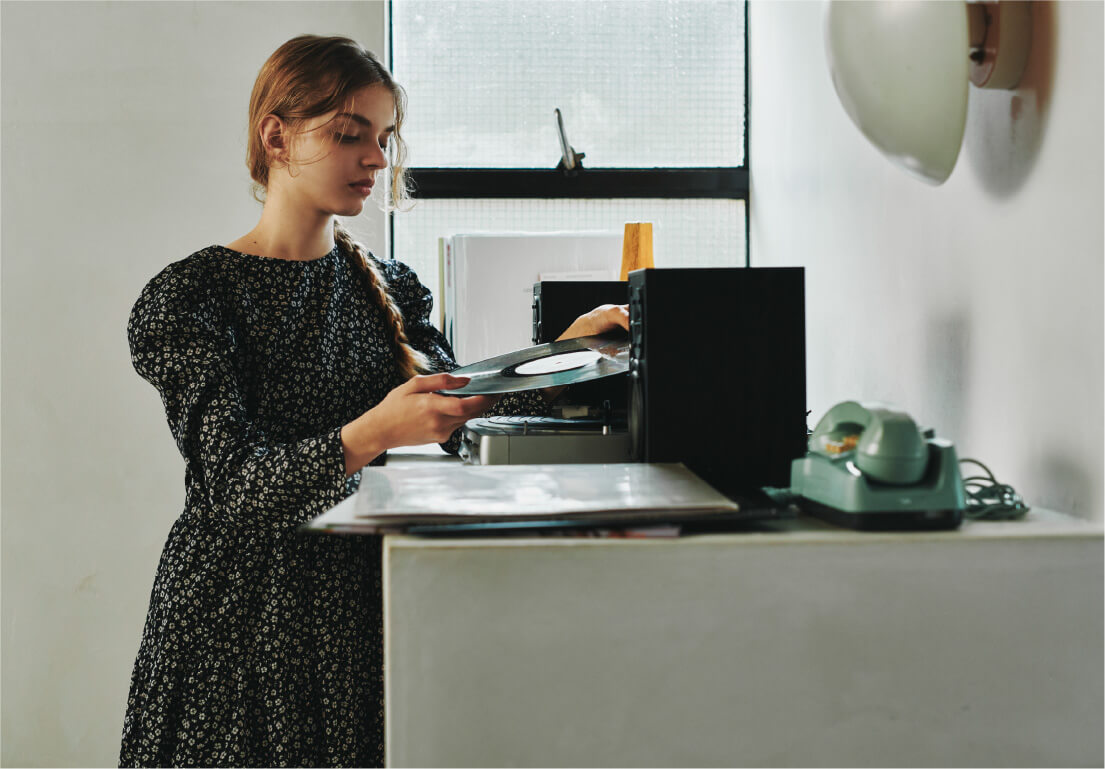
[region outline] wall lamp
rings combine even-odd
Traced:
[[[894,163],[930,184],[941,185],[953,171],[962,143],[967,116],[968,81],[982,88],[1015,89],[1024,71],[1030,46],[1031,20],[1028,3],[1008,0],[977,2],[943,2],[935,0],[829,0],[826,13],[826,51],[834,87],[848,115],[866,137]]]

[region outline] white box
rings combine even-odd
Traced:
[[[617,280],[621,264],[622,234],[611,232],[555,232],[551,233],[487,233],[455,234],[448,239],[445,254],[445,296],[441,297],[445,310],[445,330],[459,365],[464,366],[532,345],[532,284],[549,277],[564,278]]]

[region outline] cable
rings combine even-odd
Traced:
[[[986,475],[976,475],[963,478],[964,489],[967,497],[967,506],[964,512],[965,517],[972,520],[1012,520],[1022,518],[1031,508],[1025,504],[1019,494],[1009,485],[1000,483],[986,465],[975,459],[966,458],[959,461],[960,466],[968,463],[980,466]]]

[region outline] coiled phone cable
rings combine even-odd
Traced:
[[[966,458],[959,461],[959,465],[972,464],[982,468],[985,475],[963,476],[963,483],[968,505],[963,513],[965,517],[972,520],[1012,520],[1024,517],[1031,508],[1025,504],[1022,498],[1010,485],[999,483],[991,470],[983,463],[974,459]]]

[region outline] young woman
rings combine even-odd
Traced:
[[[209,246],[164,269],[145,287],[133,309],[128,328],[133,364],[159,390],[186,469],[186,508],[171,529],[159,566],[131,685],[121,747],[121,765],[381,765],[383,760],[383,687],[379,538],[304,536],[295,529],[356,490],[362,468],[393,447],[438,442],[455,451],[459,426],[494,406],[498,413],[539,413],[546,405],[541,393],[459,398],[435,394],[467,383],[444,372],[456,367],[447,343],[429,322],[431,295],[407,266],[377,259],[351,238],[334,217],[357,215],[388,165],[393,199],[404,196],[403,91],[373,56],[350,39],[302,36],[283,44],[262,67],[250,99],[248,165],[265,203],[260,220],[249,233],[227,245]],[[607,306],[579,318],[563,337],[589,335],[628,325],[624,307]]]

